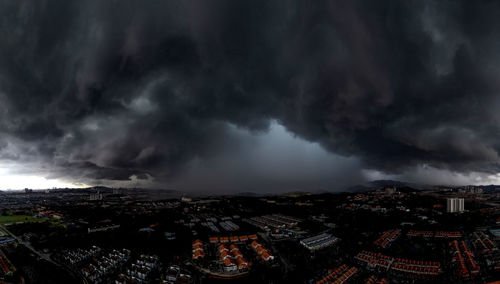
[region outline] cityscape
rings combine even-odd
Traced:
[[[149,190],[99,187],[72,189],[5,191],[1,192],[0,241],[0,279],[5,283],[239,283],[492,283],[500,278],[500,209],[499,186],[431,187],[420,189],[389,181],[378,181],[358,192],[316,193],[297,192],[277,195],[242,194],[227,196],[189,196],[173,191],[159,191],[147,195]]]
[[[284,284],[442,284],[500,284],[500,1],[484,0],[286,0],[0,0],[0,284]]]

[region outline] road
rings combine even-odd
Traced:
[[[53,261],[48,254],[43,254],[45,253],[40,252],[31,246],[31,244],[22,240],[22,239],[15,235],[7,229],[4,225],[0,225],[0,227],[3,231],[7,233],[11,236],[17,240],[17,242],[23,245],[29,249],[41,258],[59,267],[63,267],[61,265]]]
[[[83,284],[88,282],[84,279],[82,281],[81,277],[74,272],[66,266],[60,264],[56,262],[51,259],[49,254],[46,254],[39,251],[32,247],[30,243],[24,241],[20,238],[8,230],[4,225],[0,225],[0,229],[7,233],[8,234],[15,239],[18,243],[23,245],[30,250],[35,254],[41,258],[56,266],[65,270],[77,279],[81,279]]]

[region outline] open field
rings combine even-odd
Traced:
[[[43,218],[36,218],[32,216],[26,215],[13,215],[11,216],[0,216],[0,224],[6,224],[24,222],[40,222],[44,220]]]

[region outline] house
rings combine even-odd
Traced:
[[[227,272],[233,272],[237,270],[238,268],[234,262],[229,258],[226,258],[224,261],[224,270]]]
[[[266,262],[274,259],[274,257],[268,253],[268,252],[264,250],[261,255],[262,260],[266,261]]]
[[[247,261],[244,258],[240,257],[242,258],[237,258],[238,269],[241,270],[243,270],[248,269],[249,265]]]

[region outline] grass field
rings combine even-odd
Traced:
[[[26,215],[14,215],[10,216],[0,216],[0,224],[18,223],[21,222],[40,222],[44,220],[45,219],[40,218],[36,218],[32,216]]]

